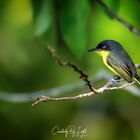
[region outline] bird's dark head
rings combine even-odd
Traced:
[[[118,51],[121,47],[122,48],[120,44],[117,42],[113,40],[105,40],[101,42],[95,47],[97,48],[92,48],[88,49],[88,52],[90,52],[94,51],[98,53],[103,56],[103,55],[107,54],[112,51],[117,49]]]

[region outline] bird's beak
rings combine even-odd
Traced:
[[[90,48],[89,47],[88,52],[97,51],[99,50],[96,48]]]

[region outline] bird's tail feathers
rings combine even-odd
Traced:
[[[138,74],[136,73],[134,76],[136,81],[140,84],[140,78]]]

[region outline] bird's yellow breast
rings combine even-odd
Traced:
[[[102,56],[103,60],[103,62],[106,64],[104,65],[108,65],[107,62],[107,58],[110,52],[105,50],[101,50],[96,52],[98,53],[98,54]]]
[[[107,60],[108,54],[109,56],[110,51],[102,50],[98,51],[97,53],[102,56],[104,64],[112,71],[116,74],[118,74],[112,67],[108,65]]]

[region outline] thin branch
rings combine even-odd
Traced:
[[[56,52],[56,50],[49,46],[48,45],[48,50],[49,50],[51,54],[58,63],[59,65],[65,67],[69,67],[73,69],[75,69],[73,70],[80,74],[80,80],[81,78],[84,82],[85,81],[86,84],[92,92],[96,92],[96,90],[92,85],[90,80],[88,80],[88,75],[83,72],[79,67],[69,62],[63,62],[60,58]]]
[[[31,105],[33,106],[41,102],[53,101],[57,101],[70,100],[74,100],[79,99],[85,97],[86,97],[90,96],[96,93],[93,92],[88,92],[90,93],[81,94],[74,96],[65,97],[55,98],[50,97],[46,96],[41,96],[36,100],[38,101],[36,101]]]
[[[115,87],[116,86],[112,85],[114,87],[109,87],[105,85],[105,86],[98,89],[98,93],[103,93],[105,91],[111,90],[115,90],[125,88],[128,86],[130,86],[134,84],[134,82],[130,83],[127,83],[123,85]]]
[[[37,99],[32,105],[33,106],[38,104],[38,103],[50,101],[58,101],[71,100],[75,100],[80,99],[84,97],[89,97],[95,94],[101,94],[105,92],[105,91],[114,90],[120,89],[124,88],[128,86],[131,86],[134,82],[130,83],[128,83],[119,87],[107,87],[106,85],[103,87],[99,88],[96,92],[97,93],[93,92],[90,92],[82,94],[81,94],[74,96],[62,97],[56,98],[45,96],[41,96],[38,98]]]
[[[96,0],[104,9],[110,16],[114,18],[122,24],[132,32],[136,35],[140,37],[140,32],[135,26],[131,24],[121,17],[112,11],[108,6],[109,5],[107,5],[102,1],[104,0]]]

